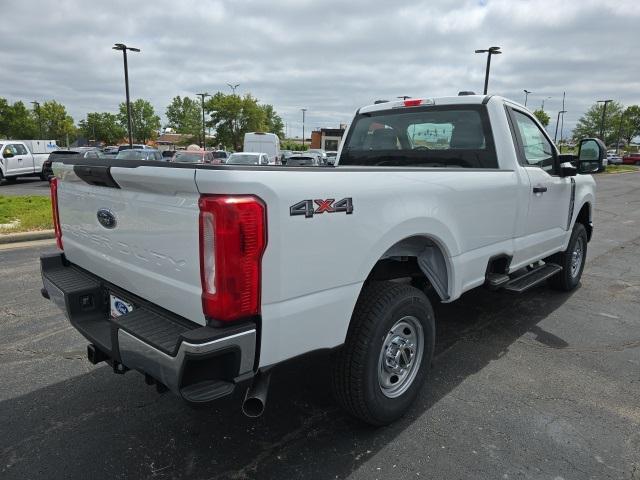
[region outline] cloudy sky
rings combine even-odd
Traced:
[[[141,48],[141,54],[131,54],[129,65],[132,98],[148,98],[161,116],[172,97],[203,92],[230,91],[227,83],[239,84],[238,93],[250,92],[264,102],[273,104],[289,127],[290,135],[301,135],[301,107],[307,108],[307,128],[331,127],[348,122],[355,109],[378,99],[390,99],[400,95],[424,97],[456,94],[460,90],[482,91],[486,56],[473,54],[475,49],[500,46],[505,54],[493,58],[489,91],[524,102],[523,88],[531,91],[529,106],[539,106],[543,98],[554,128],[563,90],[567,93],[565,125],[570,129],[585,109],[597,99],[611,98],[626,104],[640,104],[640,64],[639,60],[640,0],[555,0],[389,1],[236,0],[232,1],[183,0],[146,2],[129,0],[87,1],[3,0],[0,15],[4,21],[0,33],[0,97],[25,101],[55,99],[65,104],[76,122],[92,111],[115,111],[125,95],[121,54],[110,49],[116,41]]]

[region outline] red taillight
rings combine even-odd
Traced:
[[[258,197],[250,196],[202,195],[199,200],[200,259],[203,309],[204,315],[212,319],[226,322],[260,314],[261,275],[261,259],[266,246],[266,207]]]
[[[405,99],[404,102],[404,106],[407,107],[413,106],[417,106],[421,105],[422,101],[422,99]]]
[[[61,227],[60,225],[58,203],[58,178],[55,177],[50,180],[50,185],[51,199],[53,222],[56,241],[57,247],[62,250],[63,248]]]

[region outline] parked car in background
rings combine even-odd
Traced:
[[[180,150],[176,151],[170,161],[174,162],[185,163],[212,164],[214,159],[213,152],[209,151],[199,150]]]
[[[607,164],[612,165],[619,165],[623,163],[622,157],[614,153],[608,153],[607,156]]]
[[[47,177],[43,171],[44,162],[48,159],[51,149],[56,149],[58,148],[54,141],[40,140],[27,140],[23,141],[15,140],[0,140],[0,180],[5,179],[10,182],[15,181],[18,177],[25,176],[40,176],[44,181]]]
[[[337,151],[327,151],[326,154],[327,159],[327,163],[331,165],[334,165],[337,158]]]
[[[270,163],[269,155],[265,153],[251,152],[244,152],[240,153],[234,153],[230,155],[224,164],[231,165],[269,165]]]
[[[113,156],[117,155],[118,151],[118,146],[107,146],[103,148],[102,147],[102,151],[103,155],[113,155]]]
[[[640,153],[630,153],[622,157],[622,162],[623,164],[632,165],[636,165],[640,166]]]
[[[211,152],[213,156],[213,161],[210,163],[217,164],[221,164],[225,163],[229,156],[229,153],[223,150],[217,150],[212,152]]]
[[[320,159],[317,154],[309,154],[305,153],[303,154],[295,154],[289,157],[286,164],[288,167],[305,166],[321,166],[322,164]]]
[[[279,137],[273,133],[255,132],[249,132],[245,134],[243,150],[245,152],[264,153],[268,155],[270,164],[280,164],[280,146]]]
[[[172,159],[176,152],[175,150],[162,150],[161,153],[162,157],[167,159],[170,160]]]
[[[130,146],[129,144],[123,144],[125,145],[120,145],[116,148],[118,148],[118,153],[124,150],[133,149],[150,149],[152,148],[144,144],[134,144]]]
[[[314,154],[318,156],[321,165],[326,165],[327,163],[327,153],[322,149],[310,149],[305,152],[305,153],[310,154]]]
[[[69,150],[74,151],[81,155],[84,158],[100,158],[103,154],[101,149],[96,147],[76,147]]]
[[[169,161],[170,159],[163,157],[160,151],[153,149],[147,148],[142,149],[133,149],[123,150],[119,152],[115,158],[119,160],[133,160],[156,161]]]
[[[284,165],[290,156],[294,154],[294,152],[290,150],[281,150],[280,153],[281,153],[280,158],[282,164]]]

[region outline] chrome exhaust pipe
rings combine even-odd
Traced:
[[[262,415],[265,409],[271,374],[271,370],[267,371],[260,371],[254,380],[251,386],[247,391],[242,406],[242,410],[245,415],[251,418],[256,418]]]

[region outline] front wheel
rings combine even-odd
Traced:
[[[361,293],[354,311],[345,344],[333,356],[333,391],[338,403],[351,414],[372,425],[384,425],[392,422],[404,414],[415,399],[425,379],[433,357],[435,330],[433,310],[427,297],[419,290],[411,286],[390,282],[373,282],[365,287]]]
[[[549,279],[550,286],[558,290],[569,291],[573,290],[579,283],[585,265],[587,250],[587,235],[585,227],[580,223],[576,223],[573,228],[572,234],[567,248],[564,252],[560,252],[546,259],[547,262],[556,263],[562,267],[562,271]]]

